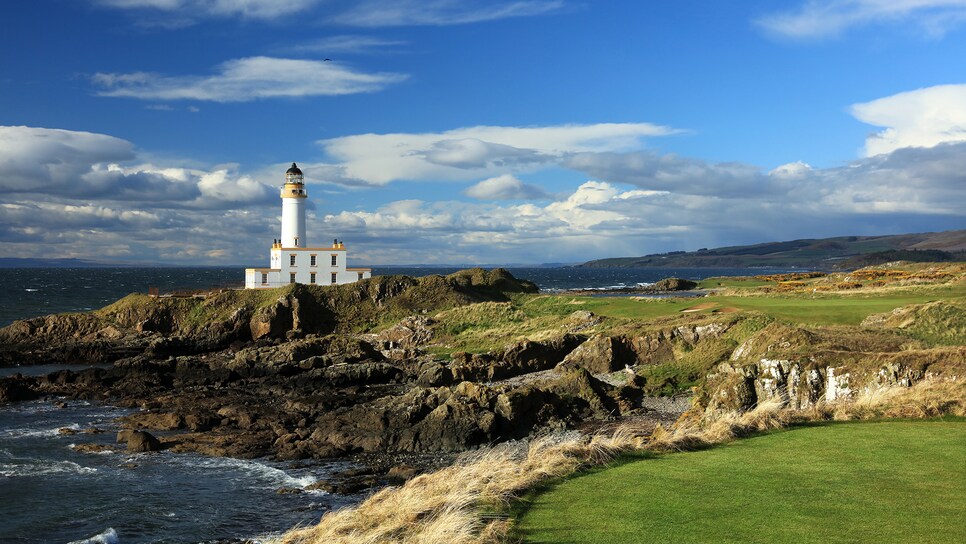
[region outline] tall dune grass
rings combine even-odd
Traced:
[[[848,403],[822,404],[806,410],[785,409],[778,402],[766,402],[747,412],[685,417],[669,430],[659,426],[649,437],[633,424],[624,425],[607,434],[558,441],[551,438],[533,440],[526,452],[504,444],[468,455],[454,465],[436,472],[419,476],[399,487],[384,488],[357,506],[327,513],[316,526],[292,530],[278,539],[276,544],[397,543],[452,544],[483,544],[507,542],[512,521],[501,515],[515,498],[547,479],[565,476],[587,467],[604,464],[623,453],[647,450],[658,451],[685,450],[711,446],[755,433],[811,421],[936,417],[945,415],[966,416],[966,380],[934,380],[922,381],[911,387],[899,387],[871,392]]]

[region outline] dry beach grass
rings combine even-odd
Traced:
[[[359,505],[326,514],[316,526],[293,530],[278,539],[277,544],[381,543],[474,544],[508,542],[512,520],[497,514],[507,511],[513,500],[542,482],[571,474],[581,469],[606,463],[623,453],[648,450],[661,451],[703,448],[752,434],[812,421],[939,417],[945,415],[966,416],[966,379],[928,379],[910,387],[895,387],[868,392],[850,402],[822,403],[804,410],[786,409],[777,402],[764,403],[747,412],[686,416],[670,429],[659,427],[648,437],[632,424],[622,426],[608,434],[557,441],[548,438],[534,440],[525,452],[503,445],[476,452],[450,467],[414,478],[402,486],[383,489]]]

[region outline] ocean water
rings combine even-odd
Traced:
[[[268,460],[237,460],[166,452],[132,455],[125,452],[92,454],[73,451],[71,444],[113,444],[118,427],[114,420],[128,411],[107,405],[72,401],[61,409],[51,400],[0,405],[0,542],[22,544],[61,543],[80,544],[195,543],[234,538],[253,538],[317,521],[325,511],[352,503],[361,497],[343,497],[305,489],[310,484],[348,466],[341,462],[305,464],[281,463]],[[149,287],[157,287],[163,292],[221,287],[241,287],[243,275],[239,268],[89,269],[3,269],[7,282],[0,294],[0,327],[18,319],[59,312],[96,310],[132,292],[147,292]],[[670,276],[692,279],[764,273],[762,269],[632,269],[510,268],[514,276],[534,282],[545,291],[568,289],[598,289],[602,295],[613,289],[651,283]],[[419,276],[455,272],[457,268],[376,268],[376,275],[403,274]],[[58,370],[60,365],[0,369],[0,376],[21,372],[37,375]],[[83,432],[90,427],[104,430],[100,435]],[[71,435],[59,432],[63,427],[77,432]],[[278,494],[280,488],[302,492]]]
[[[90,268],[68,269],[44,268],[14,268],[1,270],[6,280],[4,289],[0,290],[0,328],[16,320],[54,313],[86,311],[97,309],[133,292],[147,293],[150,287],[157,287],[162,293],[219,287],[243,287],[244,280],[242,268]],[[543,290],[551,291],[565,289],[597,289],[604,290],[650,283],[672,276],[695,280],[715,276],[750,275],[773,272],[768,270],[736,268],[707,269],[543,268],[509,268],[516,277],[534,282]],[[373,275],[401,274],[415,276],[453,273],[459,268],[374,268]]]
[[[325,511],[352,503],[360,499],[306,490],[307,486],[335,471],[350,467],[344,462],[304,464],[222,458],[164,452],[143,454],[113,453],[79,453],[70,447],[75,444],[113,444],[119,426],[113,420],[129,412],[125,409],[71,400],[64,409],[49,401],[30,401],[0,407],[0,541],[6,544],[89,543],[196,543],[219,539],[264,537],[296,526],[317,522]],[[84,433],[89,428],[101,429],[101,434]],[[72,429],[76,434],[62,434],[59,429]],[[297,491],[279,494],[278,489]]]

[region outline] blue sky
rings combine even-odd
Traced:
[[[313,207],[308,222],[310,243],[343,239],[355,264],[576,262],[597,258],[797,238],[929,231],[964,228],[966,172],[966,0],[677,1],[671,2],[536,0],[39,0],[3,3],[0,13],[0,257],[87,257],[116,261],[264,265],[271,240],[278,237],[280,205],[277,189],[287,165],[296,160],[305,171]]]

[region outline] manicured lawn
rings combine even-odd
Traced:
[[[681,299],[644,301],[621,297],[546,297],[536,303],[548,306],[560,306],[560,312],[584,309],[606,316],[645,319],[674,314],[700,304],[712,306],[702,312],[708,312],[718,309],[757,311],[781,319],[797,323],[821,325],[857,325],[870,314],[887,312],[904,305],[925,303],[933,300],[958,298],[966,295],[966,290],[961,285],[944,289],[877,293],[857,293],[853,295],[841,295],[829,294],[809,296],[772,294],[757,296],[711,296],[694,299]]]
[[[828,543],[841,542],[966,543],[966,421],[960,420],[831,424],[791,429],[738,441],[703,451],[671,454],[629,462],[569,479],[532,498],[531,506],[520,516],[520,532],[526,542],[566,544],[570,543],[729,542],[768,543],[803,542]]]

